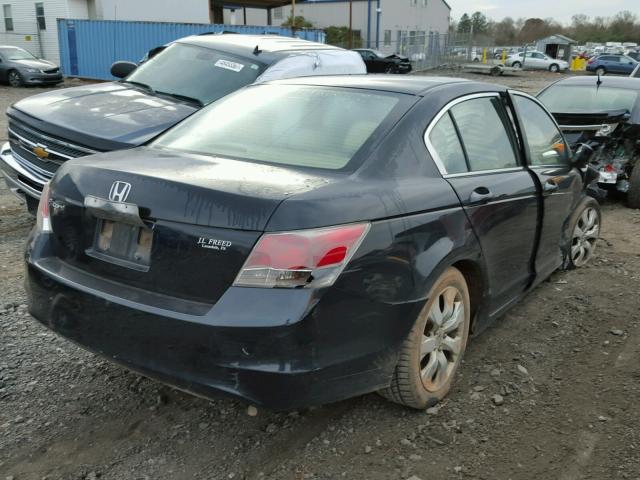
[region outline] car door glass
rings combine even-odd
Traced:
[[[531,165],[537,166],[544,165],[561,165],[569,163],[568,152],[568,148],[560,131],[549,116],[540,105],[528,98],[518,95],[514,95],[513,100],[518,111],[523,130],[526,137],[526,142],[529,152]]]
[[[505,128],[507,120],[498,97],[487,97],[468,100],[454,106],[451,110],[452,115],[456,123],[462,139],[463,146],[467,154],[469,165],[471,171],[479,171],[512,168],[517,167],[518,164],[511,141]]]
[[[467,172],[468,170],[463,150],[453,123],[449,113],[446,113],[436,124],[431,130],[429,137],[429,141],[433,147],[437,156],[445,170],[447,174],[462,173]]]

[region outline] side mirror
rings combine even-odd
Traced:
[[[571,160],[572,164],[578,168],[581,169],[585,168],[588,165],[591,158],[595,151],[589,144],[582,143],[573,154]]]
[[[111,67],[111,75],[118,78],[125,78],[137,68],[137,64],[127,61],[118,61],[113,63]]]

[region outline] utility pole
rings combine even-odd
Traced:
[[[295,8],[296,4],[295,0],[292,0],[291,9],[291,16],[292,22],[291,27],[294,32],[295,30]]]
[[[353,48],[353,35],[352,20],[353,12],[352,8],[353,6],[353,0],[349,0],[349,28],[348,37],[349,35],[348,42],[348,48],[351,49]]]

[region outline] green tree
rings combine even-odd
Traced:
[[[326,42],[327,44],[348,48],[349,44],[349,29],[345,26],[332,26],[325,28]],[[353,30],[353,48],[361,48],[363,43],[359,31]]]
[[[459,20],[457,29],[458,33],[470,33],[471,31],[471,25],[472,27],[471,19],[467,13],[464,13]]]
[[[476,11],[478,12],[473,13],[471,17],[471,21],[472,29],[474,35],[484,35],[488,33],[489,29],[489,23],[487,18],[482,12]]]
[[[296,16],[293,22],[291,14],[282,24],[283,27],[287,27],[302,28],[312,28],[313,24],[302,16]]]

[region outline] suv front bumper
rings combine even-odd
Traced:
[[[36,176],[18,162],[11,151],[8,141],[0,147],[0,170],[8,187],[11,192],[23,200],[27,200],[28,197],[38,201],[46,181]]]

